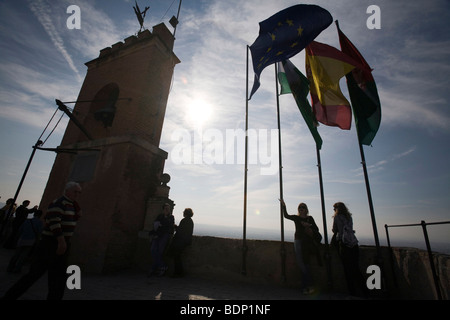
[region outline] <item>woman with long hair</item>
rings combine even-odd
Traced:
[[[343,264],[344,271],[349,293],[354,296],[359,294],[364,297],[367,297],[367,287],[365,286],[365,282],[359,267],[359,249],[358,242],[355,235],[354,235],[352,215],[345,204],[341,202],[337,202],[333,205],[334,213],[333,218],[334,218],[332,230],[335,238],[338,244],[338,252]]]
[[[313,279],[311,275],[309,264],[309,259],[310,253],[315,253],[320,260],[318,245],[322,238],[318,228],[312,216],[309,215],[309,211],[307,206],[304,202],[299,204],[297,210],[297,215],[288,215],[285,202],[281,199],[280,201],[283,209],[283,214],[285,218],[291,220],[295,223],[294,248],[297,262],[300,268],[302,277],[302,290],[303,294],[310,294],[314,293]]]

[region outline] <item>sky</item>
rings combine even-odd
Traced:
[[[310,1],[306,4],[316,4],[329,11],[372,68],[381,102],[382,116],[380,128],[371,146],[364,146],[378,235],[382,245],[386,244],[384,225],[450,221],[450,148],[449,74],[450,70],[450,3],[446,0],[393,1],[371,0]],[[253,85],[252,60],[246,60],[247,48],[258,36],[260,22],[281,10],[299,3],[295,1],[247,0],[183,0],[173,50],[182,62],[175,67],[161,140],[159,147],[169,153],[164,172],[170,174],[170,198],[175,201],[175,218],[179,222],[184,208],[192,207],[196,224],[219,227],[242,227],[244,202],[244,146],[241,134],[245,128],[246,84]],[[100,50],[137,33],[139,28],[133,9],[134,1],[120,0],[27,0],[1,0],[0,9],[0,203],[14,196],[36,141],[40,138],[47,149],[59,146],[68,122],[67,116],[56,110],[55,100],[75,101],[87,70],[85,63],[97,57]],[[279,203],[280,191],[278,140],[274,66],[269,66],[261,73],[261,86],[249,102],[248,121],[250,136],[247,196],[247,227],[279,232],[281,228]],[[345,202],[352,213],[357,237],[374,245],[374,235],[354,122],[350,131],[321,125],[318,129],[323,141],[321,156],[327,231],[331,238],[333,204],[338,201]],[[295,215],[299,202],[305,202],[323,235],[323,224],[316,151],[314,141],[291,95],[279,96],[283,194],[289,213]],[[40,203],[55,156],[52,152],[36,151],[16,203],[29,199],[32,205]],[[141,1],[140,7],[150,6],[144,25],[150,31],[155,24],[164,23],[173,30],[168,22],[178,11],[178,1],[166,0]],[[420,227],[389,229],[391,242],[403,240],[424,240]],[[449,225],[428,226],[429,240],[450,243]],[[315,39],[339,49],[337,31],[334,22]],[[80,10],[79,29],[67,27],[74,12],[66,9],[75,4]],[[372,4],[379,8],[379,28],[369,28],[374,12],[368,9]],[[304,73],[304,50],[290,60]],[[293,235],[295,225],[287,220],[283,222],[286,237]],[[344,77],[340,83],[341,91],[349,98]],[[248,82],[246,75],[247,61],[250,65]]]

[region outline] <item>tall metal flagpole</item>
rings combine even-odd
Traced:
[[[369,181],[366,164],[364,152],[358,128],[356,128],[357,135],[361,158],[361,162],[363,169],[365,180],[367,194],[368,196],[369,206],[371,217],[374,236],[376,247],[378,258],[382,259],[381,258],[380,246],[375,217],[372,199]],[[338,31],[340,30],[338,21],[336,19],[335,23],[337,27]],[[355,117],[355,123],[356,121],[356,115]]]
[[[242,268],[241,273],[245,276],[247,272],[246,267],[246,257],[248,248],[246,242],[246,234],[247,212],[247,184],[248,162],[248,101],[249,101],[248,97],[249,85],[248,87],[249,67],[248,61],[249,59],[249,47],[247,44],[246,63],[246,101],[245,124],[245,157],[244,180],[244,196],[243,219],[243,230],[242,261]]]
[[[179,22],[179,18],[181,6],[182,4],[182,0],[180,0],[177,14],[176,21],[177,25],[174,27],[174,31],[173,36],[175,38],[176,29]]]
[[[376,248],[376,264],[380,267],[381,273],[381,277],[383,292],[383,294],[387,294],[386,280],[385,279],[384,264],[381,252],[376,222],[373,204],[370,186],[363,147],[361,142],[360,137],[358,130],[357,131],[358,142],[361,156],[361,162],[363,169],[365,180],[366,188],[368,199],[371,218]]]
[[[375,215],[374,211],[372,198],[368,175],[365,158],[363,147],[360,140],[360,136],[358,130],[356,130],[357,132],[359,149],[360,149],[361,158],[361,162],[363,169],[365,180],[366,188],[368,199],[371,218],[374,236],[376,247],[377,257],[380,263],[381,263],[381,255],[379,239],[377,229]]]
[[[277,63],[275,63],[275,81],[276,89],[277,111],[278,135],[279,157],[279,181],[280,195],[280,199],[284,200],[283,191],[283,186],[282,165],[282,161],[281,138],[281,131],[280,116],[279,93],[279,89],[277,79],[278,76]],[[284,238],[284,226],[283,209],[280,201],[280,215],[281,237],[281,245],[280,252],[281,256],[282,282],[286,282],[286,256]]]
[[[321,199],[322,213],[323,226],[325,243],[325,261],[328,279],[328,288],[330,292],[332,288],[331,265],[331,258],[329,250],[328,239],[327,227],[326,218],[326,212],[324,198],[323,184],[321,164],[320,152],[319,148],[316,142],[317,163],[318,161],[317,168],[318,166],[319,182]]]

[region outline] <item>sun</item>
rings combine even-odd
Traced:
[[[202,127],[209,121],[211,117],[212,111],[211,105],[206,102],[202,99],[196,99],[189,103],[187,107],[186,118],[187,122],[191,124],[196,127]]]

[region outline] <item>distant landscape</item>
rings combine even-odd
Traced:
[[[194,231],[194,235],[203,236],[210,236],[227,238],[242,239],[243,237],[243,227],[220,226],[201,224],[195,224]],[[247,227],[246,235],[246,239],[265,240],[269,240],[280,241],[281,237],[281,233],[280,230],[273,230],[257,228]],[[426,246],[425,241],[407,240],[398,240],[392,241],[391,239],[391,246],[396,247],[412,247],[426,250]],[[432,251],[446,254],[450,254],[450,243],[431,242],[430,244]],[[375,245],[374,239],[363,238],[359,238],[360,245]],[[294,242],[294,237],[293,232],[289,230],[290,231],[285,231],[284,240],[288,242]],[[387,242],[385,238],[380,235],[380,246],[387,246]],[[331,239],[331,233],[327,234]]]
[[[201,224],[195,223],[194,231],[194,235],[201,236],[208,236],[238,239],[242,239],[243,235],[243,228],[241,227],[224,226]],[[247,227],[246,236],[247,239],[258,240],[265,240],[280,241],[281,237],[280,230],[275,230]],[[391,241],[391,245],[395,247],[412,247],[426,250],[425,241],[421,239],[421,241],[411,240],[399,240]],[[438,252],[450,255],[450,243],[434,242],[431,241],[431,245],[432,251]],[[293,231],[285,229],[284,240],[288,242],[294,242],[294,236]],[[374,240],[367,238],[359,238],[360,245],[375,245]],[[384,236],[385,235],[379,234],[380,240],[380,246],[387,246],[387,242]],[[4,203],[0,203],[0,208],[4,207]],[[329,233],[329,239],[331,238],[331,234]],[[323,239],[321,243],[325,243]]]

